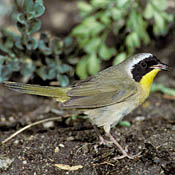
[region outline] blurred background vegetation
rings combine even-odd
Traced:
[[[83,79],[90,75],[94,74],[105,67],[114,64],[118,64],[140,48],[162,37],[166,37],[170,33],[175,32],[175,13],[169,9],[175,4],[174,0],[170,1],[166,0],[88,0],[70,1],[66,0],[66,5],[61,8],[48,12],[46,8],[50,5],[47,1],[39,0],[18,0],[12,1],[0,0],[0,14],[2,19],[6,19],[12,23],[1,22],[0,27],[0,82],[7,80],[19,81],[32,83],[47,84],[54,84],[64,86],[69,85],[70,81],[76,79]],[[42,27],[42,23],[47,25],[48,21],[55,21],[56,27],[51,32],[49,28]],[[69,19],[60,13],[63,10],[68,12],[71,8]],[[58,18],[62,20],[65,25],[59,25]],[[53,3],[64,3],[64,1],[53,1]],[[74,16],[75,23],[70,22]],[[64,30],[59,32],[59,27]]]

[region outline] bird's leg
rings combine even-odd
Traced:
[[[119,149],[122,153],[122,155],[120,156],[115,157],[112,159],[119,160],[117,159],[122,159],[126,157],[130,159],[134,159],[140,157],[140,153],[136,155],[132,156],[128,155],[128,154],[125,150],[116,140],[112,135],[110,132],[110,127],[108,128],[109,127],[105,128],[105,129],[107,136],[111,139],[109,140],[105,140],[100,133],[98,129],[94,124],[93,126],[96,133],[99,137],[100,141],[100,144],[102,144],[107,146],[111,146],[111,143],[115,144]]]
[[[136,155],[132,156],[128,155],[129,154],[125,151],[126,150],[122,148],[122,147],[116,140],[112,135],[110,132],[108,133],[107,134],[112,142],[119,148],[123,155],[116,157],[113,158],[116,160],[121,159],[126,157],[130,159],[134,159],[140,156],[140,153]]]
[[[100,140],[100,144],[108,146],[111,144],[111,141],[105,140],[102,135],[101,135],[99,130],[98,129],[94,124],[93,127]]]

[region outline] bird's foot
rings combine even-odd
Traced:
[[[105,140],[100,134],[99,138],[100,140],[99,144],[102,145],[104,145],[110,147],[112,146],[113,142],[109,140]]]
[[[105,140],[100,133],[98,129],[94,124],[93,126],[96,133],[99,137],[100,141],[98,144],[103,145],[110,147],[112,146],[113,142],[110,140]]]
[[[100,133],[97,127],[94,125],[94,128],[96,132],[99,137],[100,141],[100,145],[105,145],[109,147],[113,146],[111,145],[113,144],[117,146],[122,153],[122,155],[120,156],[115,157],[112,159],[117,160],[125,158],[134,159],[138,159],[141,155],[141,153],[131,156],[129,155],[128,154],[125,149],[122,148],[122,147],[117,141],[111,134],[110,132],[106,132],[108,136],[110,139],[111,140],[105,140]],[[97,150],[98,145],[95,145],[94,148],[96,152],[98,152],[98,148]]]
[[[119,160],[124,158],[135,159],[139,159],[137,158],[141,157],[141,152],[135,155],[130,156],[132,155],[128,155],[128,154],[124,149],[123,152],[122,151],[123,155],[114,157],[113,159],[115,160]]]
[[[122,159],[126,157],[126,158],[133,159],[137,159],[141,156],[141,152],[137,154],[132,156],[128,155],[128,154],[125,149],[123,149],[121,145],[117,142],[115,138],[109,133],[108,136],[109,134],[110,139],[112,142],[114,144],[119,148],[122,153],[122,155],[120,156],[115,157],[112,159],[117,160]]]

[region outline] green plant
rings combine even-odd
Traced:
[[[153,92],[157,92],[158,91],[163,93],[164,94],[172,96],[175,96],[175,89],[171,88],[169,88],[163,85],[158,83],[154,83],[152,86],[151,92],[152,91]]]
[[[68,58],[72,57],[68,54],[71,52],[70,45],[72,45],[72,38],[67,38],[63,41],[57,38],[51,39],[47,33],[40,33],[40,37],[41,38],[37,39],[32,35],[36,32],[41,28],[41,23],[39,17],[45,12],[45,8],[42,0],[16,0],[15,2],[17,13],[16,15],[17,27],[21,34],[16,34],[0,27],[0,54],[1,52],[0,61],[0,82],[10,79],[14,74],[15,72],[19,72],[24,82],[26,82],[31,79],[35,76],[38,76],[44,80],[58,80],[61,86],[66,86],[69,84],[69,80],[68,76],[71,75],[73,70]]]
[[[121,0],[101,0],[79,1],[78,4],[82,18],[82,22],[72,30],[71,37],[66,37],[63,41],[57,38],[51,39],[48,33],[39,33],[41,26],[39,18],[45,11],[43,0],[15,0],[16,14],[12,17],[16,19],[18,33],[0,27],[0,82],[10,79],[14,79],[16,75],[24,82],[31,80],[35,77],[39,77],[43,80],[58,80],[61,86],[67,86],[69,83],[69,79],[74,73],[73,67],[76,63],[76,72],[79,77],[83,79],[90,75],[94,74],[101,69],[101,62],[106,61],[113,60],[113,64],[118,64],[134,52],[136,48],[140,47],[142,43],[147,45],[150,41],[150,36],[147,29],[151,26],[155,36],[164,35],[168,32],[169,27],[174,16],[166,13],[166,0],[148,0],[144,6],[139,1]],[[77,41],[79,49],[72,38],[70,38],[73,36]],[[40,36],[39,39],[33,36],[36,32]],[[79,57],[81,54],[81,60]],[[106,44],[110,42],[111,44]]]
[[[141,1],[121,0],[91,0],[87,2],[85,1],[79,1],[78,5],[82,19],[82,22],[78,26],[74,28],[72,32],[72,36],[76,38],[79,45],[83,50],[85,54],[81,59],[76,68],[76,72],[80,77],[82,79],[86,78],[89,74],[91,75],[96,73],[100,68],[102,61],[107,61],[111,59],[113,60],[113,64],[117,64],[124,60],[127,56],[132,55],[136,48],[138,48],[143,44],[147,44],[151,41],[150,37],[150,33],[148,33],[148,27],[152,28],[153,34],[156,36],[164,35],[169,31],[169,27],[173,20],[173,15],[166,12],[167,4],[166,0],[150,0],[146,1],[145,0],[146,4],[141,4]],[[108,38],[112,38],[113,43],[110,47],[108,43]]]

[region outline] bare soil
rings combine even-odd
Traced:
[[[2,141],[18,130],[27,125],[40,120],[57,116],[59,119],[46,125],[42,124],[29,128],[4,144],[0,146],[0,175],[63,175],[67,174],[74,175],[158,175],[175,175],[175,100],[166,97],[160,93],[152,93],[146,102],[132,113],[123,118],[131,123],[131,127],[123,127],[119,125],[112,129],[113,136],[119,141],[122,146],[126,148],[131,155],[141,152],[141,157],[134,160],[130,160],[126,158],[121,160],[114,160],[113,158],[120,155],[119,150],[114,146],[108,147],[100,144],[92,126],[87,119],[80,117],[67,117],[70,111],[63,111],[59,109],[58,104],[51,99],[15,93],[0,85],[0,142]],[[150,52],[154,54],[163,61],[175,68],[175,60],[174,58],[175,52],[174,48],[175,44],[175,34],[170,34],[167,38],[157,39],[157,42],[152,43],[151,47],[138,50],[138,52]],[[170,72],[164,72],[160,73],[156,81],[171,87],[175,88],[175,71]],[[81,168],[73,171],[60,169],[54,164],[63,164],[71,166],[81,165]],[[46,20],[44,28],[49,28]],[[63,35],[70,31],[62,32]],[[104,135],[103,129],[100,134]],[[65,31],[63,28],[59,30]],[[71,27],[76,24],[71,24]],[[52,22],[55,23],[54,19]]]
[[[124,118],[131,123],[131,127],[123,127],[119,125],[112,129],[112,133],[122,146],[126,148],[130,154],[136,154],[141,152],[141,157],[134,160],[130,160],[126,158],[121,160],[113,160],[114,157],[120,155],[119,150],[114,146],[109,147],[100,145],[97,136],[88,120],[81,117],[67,117],[70,111],[63,111],[59,109],[58,104],[51,99],[47,99],[40,97],[15,93],[0,85],[0,141],[2,141],[19,129],[33,122],[43,119],[58,116],[59,120],[51,123],[47,126],[42,124],[32,127],[21,133],[11,140],[0,146],[0,173],[4,175],[63,175],[68,174],[75,175],[79,174],[84,175],[129,175],[175,175],[175,100],[166,98],[162,93],[152,93],[146,102],[132,113]],[[153,52],[161,57],[166,63],[170,63],[172,67],[175,65],[173,57],[174,50],[170,48],[174,45],[174,40],[167,37],[167,47],[159,51],[155,46]],[[155,81],[163,83],[170,87],[174,87],[175,76],[174,71],[169,72],[162,72]],[[55,164],[63,164],[73,166],[82,165],[80,169],[72,171],[67,170],[63,170],[55,166]],[[4,168],[1,161],[10,160],[10,163]],[[104,135],[103,130],[100,131]]]
[[[32,175],[36,174],[43,175],[58,175],[72,174],[91,175],[111,174],[124,175],[128,174],[139,175],[175,175],[175,119],[175,101],[162,98],[162,94],[156,93],[152,94],[146,103],[139,108],[127,117],[125,119],[131,122],[131,127],[125,127],[117,126],[112,131],[113,135],[119,140],[120,144],[126,148],[130,154],[135,154],[141,152],[141,157],[135,160],[130,160],[126,158],[121,160],[113,160],[114,157],[120,154],[119,150],[114,146],[109,147],[101,145],[91,125],[87,119],[80,118],[76,119],[59,116],[52,112],[57,106],[53,101],[33,96],[13,93],[3,88],[6,95],[1,98],[0,117],[1,121],[0,134],[0,140],[3,140],[22,127],[32,122],[46,118],[58,116],[60,120],[53,123],[50,128],[42,125],[35,126],[21,133],[11,140],[0,146],[0,159],[7,158],[14,161],[5,169],[0,169],[0,172],[4,175]],[[64,164],[72,166],[78,165],[82,165],[83,168],[75,171],[66,171],[55,167],[55,164]],[[102,129],[100,133],[104,134]]]

